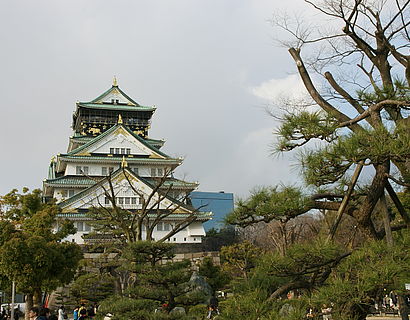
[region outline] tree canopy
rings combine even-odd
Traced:
[[[326,26],[305,25],[302,21],[293,25],[289,21],[289,16],[276,15],[273,19],[274,25],[289,33],[291,38],[281,42],[288,47],[308,96],[304,102],[288,101],[273,113],[281,119],[281,126],[276,130],[277,138],[276,150],[281,153],[299,149],[298,158],[305,184],[317,192],[307,192],[299,188],[285,186],[259,190],[247,200],[239,203],[229,222],[245,225],[263,221],[290,219],[314,209],[338,211],[344,201],[340,214],[345,213],[354,218],[359,229],[367,237],[380,239],[386,236],[387,229],[374,222],[376,204],[383,200],[386,191],[401,218],[390,228],[394,231],[410,227],[410,216],[397,195],[397,190],[407,191],[410,179],[410,132],[409,128],[410,88],[410,66],[408,22],[409,4],[403,1],[365,1],[361,0],[337,1],[304,1],[316,9],[326,22]],[[362,167],[368,167],[365,175]]]
[[[41,201],[41,190],[34,190],[28,193],[28,189],[24,189],[22,195],[15,190],[0,198],[0,227],[2,231],[0,235],[0,274],[10,280],[16,282],[18,291],[27,295],[27,310],[33,302],[39,305],[42,292],[50,292],[59,286],[69,283],[74,277],[79,261],[82,257],[82,252],[79,246],[74,243],[60,241],[68,235],[76,232],[70,221],[60,221],[57,228],[56,220],[59,209],[55,204],[46,204]]]

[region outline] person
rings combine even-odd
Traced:
[[[78,320],[79,316],[79,306],[76,306],[73,311],[73,320]]]
[[[219,302],[215,295],[212,295],[209,302],[208,314],[207,318],[210,319],[212,315],[213,312],[216,312],[219,316],[219,310],[218,308]]]
[[[5,307],[3,307],[1,313],[0,319],[2,319],[6,320],[7,318],[7,312]]]
[[[87,320],[90,318],[87,316],[87,312],[85,308],[82,309],[81,308],[79,312],[80,316],[78,319],[79,320]]]
[[[402,320],[409,320],[410,301],[410,292],[408,289],[407,292],[404,294],[400,294],[398,297],[398,303],[400,314]]]
[[[323,318],[323,320],[331,320],[332,318],[331,314],[332,310],[332,308],[327,306],[326,304],[323,304],[321,311]]]
[[[88,308],[87,312],[87,316],[88,314],[89,319],[94,319],[96,312],[95,314],[95,310],[94,305],[92,305]]]
[[[59,307],[58,312],[58,320],[64,320],[65,307],[63,305]]]
[[[83,303],[81,303],[78,314],[80,315],[81,310],[84,310],[82,309],[86,310],[85,304]]]
[[[14,314],[14,320],[19,320],[20,316],[21,316],[21,312],[19,308],[19,307],[18,305],[15,309]]]
[[[312,319],[316,317],[316,314],[313,308],[309,307],[308,309],[307,307],[306,314],[306,319]]]
[[[37,320],[37,319],[39,316],[39,309],[36,307],[32,307],[31,309],[30,307],[29,314],[29,319],[32,320]]]
[[[39,315],[36,320],[47,320],[50,315],[50,310],[48,308],[42,307],[39,311]]]

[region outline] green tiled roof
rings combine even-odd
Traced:
[[[156,107],[146,106],[142,106],[140,105],[130,97],[116,85],[114,85],[96,98],[89,102],[81,102],[77,103],[78,106],[86,108],[99,109],[119,110],[130,111],[155,111]],[[115,104],[105,103],[105,104],[101,102],[105,96],[110,95],[110,94],[121,95],[130,103],[126,104]]]
[[[64,176],[59,178],[51,179],[47,179],[45,182],[46,185],[60,186],[91,186],[104,178],[102,177],[93,177],[93,178],[82,176]],[[92,180],[95,179],[99,181]]]
[[[78,135],[71,137],[71,141],[84,144],[94,139],[96,137],[92,136],[81,135]],[[148,138],[144,138],[145,142],[158,149],[164,145],[165,141],[163,140],[154,139]]]
[[[121,94],[134,105],[139,106],[139,104],[131,98],[124,92],[115,84],[113,84],[112,87],[107,90],[99,96],[90,102],[91,103],[95,103],[102,99],[105,96],[109,94],[113,91],[117,91]]]
[[[59,219],[60,218],[70,218],[87,219],[92,220],[84,213],[62,213],[58,214]],[[208,220],[213,216],[213,212],[198,212],[200,211],[194,213],[197,217],[197,220]],[[190,216],[190,214],[172,214],[168,216],[167,215],[167,219],[172,220],[184,219]],[[154,214],[148,214],[149,219],[150,218],[154,218],[158,215]]]
[[[122,157],[95,156],[79,156],[66,154],[62,154],[57,156],[62,160],[69,162],[75,162],[79,160],[83,162],[96,163],[122,163]],[[173,164],[180,164],[182,160],[178,159],[168,158],[169,159],[146,158],[130,157],[126,157],[126,161],[130,164],[158,164],[158,165],[162,164],[166,165]]]
[[[77,135],[79,136],[74,136],[70,138],[73,142],[74,141],[82,143],[85,143],[90,141],[96,137],[90,136],[85,136]]]
[[[164,188],[168,187],[172,184],[174,188],[188,188],[186,189],[192,188],[196,188],[198,185],[198,183],[193,182],[189,182],[173,178],[169,178],[163,184],[163,186]],[[153,178],[143,178],[148,181],[152,184],[156,182],[155,181]]]
[[[108,104],[88,103],[80,102],[79,101],[78,106],[91,109],[98,109],[126,111],[155,111],[156,109],[155,107],[147,106],[139,106],[141,105],[136,106],[123,104]]]
[[[144,145],[152,150],[157,153],[165,157],[169,158],[169,156],[159,150],[152,145],[148,143],[142,138],[133,132],[126,126],[117,123],[117,124],[113,126],[104,132],[85,144],[73,150],[68,153],[69,155],[73,155],[83,150],[93,144],[99,141],[113,132],[118,128],[121,127],[125,130],[136,139]]]

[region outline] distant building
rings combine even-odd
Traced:
[[[143,221],[142,232],[144,239],[147,226],[156,225],[153,235],[157,241],[185,224],[185,219],[195,216],[194,220],[182,230],[175,234],[170,241],[177,243],[200,243],[205,233],[202,224],[211,218],[211,213],[196,212],[186,197],[199,185],[194,182],[188,182],[174,178],[172,173],[182,162],[183,158],[174,158],[160,151],[165,141],[148,138],[148,133],[155,107],[140,105],[121,90],[115,80],[111,88],[92,101],[77,103],[72,122],[73,134],[70,138],[67,153],[59,154],[51,160],[48,177],[43,181],[43,195],[46,201],[55,200],[62,210],[58,218],[72,220],[77,230],[76,234],[68,236],[66,240],[82,244],[93,239],[85,237],[93,230],[87,212],[91,207],[111,208],[113,201],[118,206],[129,211],[131,215],[144,206],[149,210]],[[106,190],[111,190],[108,194]]]
[[[232,193],[218,192],[205,192],[195,191],[191,192],[190,196],[192,204],[195,208],[200,208],[199,211],[204,212],[212,212],[213,216],[211,220],[208,221],[203,224],[205,231],[207,231],[213,228],[218,230],[224,226],[224,220],[227,214],[229,214],[234,208],[234,197]]]

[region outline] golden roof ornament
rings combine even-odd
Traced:
[[[118,115],[118,119],[117,123],[119,124],[123,124],[123,122],[121,114]]]
[[[125,158],[125,157],[124,155],[122,160],[121,167],[123,168],[128,167],[128,164]]]
[[[113,86],[116,87],[118,86],[117,79],[115,75],[113,78]]]

